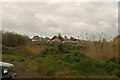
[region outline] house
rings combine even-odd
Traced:
[[[81,40],[81,43],[90,43],[92,41],[86,40]]]
[[[64,40],[64,43],[71,43],[73,41],[69,39],[66,40]]]
[[[61,40],[57,37],[51,40],[54,42],[61,42]]]
[[[77,39],[76,41],[77,43],[81,42],[81,40]]]
[[[42,41],[46,42],[50,42],[52,40],[50,38],[46,37],[41,39],[43,40]]]
[[[33,42],[43,41],[42,37],[36,36],[35,35],[32,39],[32,43]]]

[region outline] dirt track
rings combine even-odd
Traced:
[[[14,64],[16,73],[17,73],[17,78],[44,78],[44,76],[39,74],[26,72],[24,67],[21,63],[15,62],[8,62]]]

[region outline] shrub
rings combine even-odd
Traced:
[[[2,44],[7,46],[14,47],[22,45],[28,44],[30,41],[29,37],[18,34],[10,32],[3,32],[2,35]]]

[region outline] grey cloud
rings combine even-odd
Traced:
[[[81,33],[83,32],[86,33],[101,33],[103,32],[109,36],[116,36],[117,34],[117,30],[118,30],[115,24],[119,23],[118,22],[117,16],[118,14],[117,8],[118,9],[117,3],[103,3],[97,2],[99,3],[89,2],[84,2],[86,3],[78,2],[66,2],[62,3],[62,2],[57,3],[53,2],[41,2],[33,3],[35,2],[30,2],[28,3],[3,3],[3,14],[2,18],[3,22],[3,30],[9,30],[13,31],[30,36],[38,35],[43,36],[47,36],[51,37],[54,35],[58,35],[56,34],[60,32],[64,35],[73,36],[77,36]]]

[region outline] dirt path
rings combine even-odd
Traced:
[[[17,73],[17,78],[45,78],[45,76],[39,74],[26,72],[24,67],[21,63],[15,62],[8,62],[14,64],[16,73]]]

